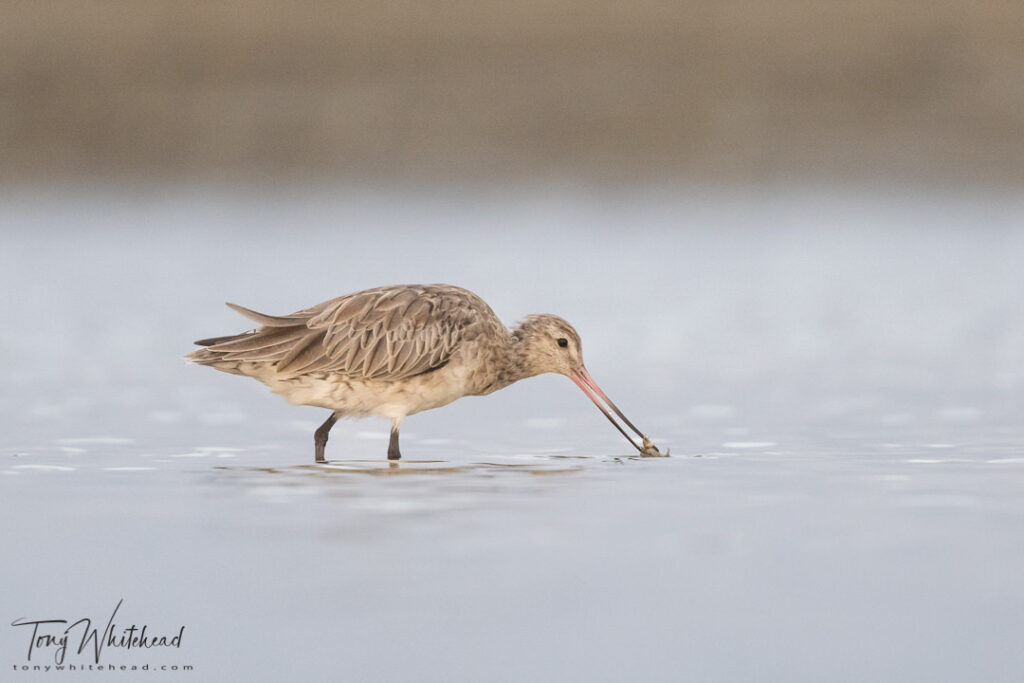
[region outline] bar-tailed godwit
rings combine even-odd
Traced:
[[[227,305],[261,326],[239,334],[196,341],[202,348],[186,356],[192,362],[259,380],[293,404],[322,407],[333,412],[314,434],[315,462],[325,462],[325,447],[331,427],[342,417],[382,416],[391,419],[388,459],[400,460],[399,429],[406,416],[445,405],[464,396],[489,394],[519,380],[551,371],[570,377],[642,455],[659,455],[657,449],[622,413],[594,381],[583,364],[580,336],[565,320],[553,315],[531,315],[510,331],[478,295],[458,287],[441,284],[384,286],[345,295],[286,316],[269,316],[231,303]],[[639,446],[605,408],[601,400],[644,441]]]

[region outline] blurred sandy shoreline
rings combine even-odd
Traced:
[[[137,2],[32,0],[4,3],[0,15],[0,182],[87,177],[219,178],[244,179],[327,177],[400,180],[537,179],[573,176],[616,182],[674,177],[731,183],[783,178],[862,180],[880,177],[1014,187],[1024,179],[1024,55],[1024,5],[1019,3],[757,2],[608,3],[573,0],[510,3],[334,2],[225,1],[216,3],[149,0]]]

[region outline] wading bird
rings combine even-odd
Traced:
[[[564,320],[554,315],[531,315],[510,331],[478,295],[455,286],[437,284],[385,286],[345,295],[286,316],[270,316],[230,303],[226,305],[259,324],[259,328],[238,334],[195,341],[202,348],[186,356],[191,362],[258,379],[294,405],[317,406],[333,412],[314,433],[315,461],[325,462],[325,447],[330,429],[339,418],[377,415],[390,419],[389,460],[400,460],[399,430],[405,416],[443,406],[466,395],[486,395],[525,378],[552,371],[570,377],[642,455],[660,455],[654,446],[623,414],[595,383],[583,364],[579,334]],[[644,441],[639,446],[602,404],[601,400]]]

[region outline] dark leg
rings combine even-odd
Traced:
[[[328,438],[328,433],[338,419],[337,413],[332,413],[327,419],[314,433],[315,453],[315,461],[318,463],[326,462],[325,455],[325,448]]]
[[[403,418],[397,418],[391,420],[391,425],[390,438],[388,450],[388,459],[393,461],[402,459],[399,447],[399,429]]]

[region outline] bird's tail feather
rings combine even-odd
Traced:
[[[306,318],[300,315],[280,316],[272,316],[260,313],[232,303],[226,303],[230,308],[252,320],[261,323],[262,327],[237,334],[208,338],[195,341],[196,345],[203,347],[187,355],[187,360],[191,363],[211,365],[225,361],[271,361],[280,360],[280,355],[292,347],[290,338],[298,335],[306,336],[309,332],[305,326]]]

